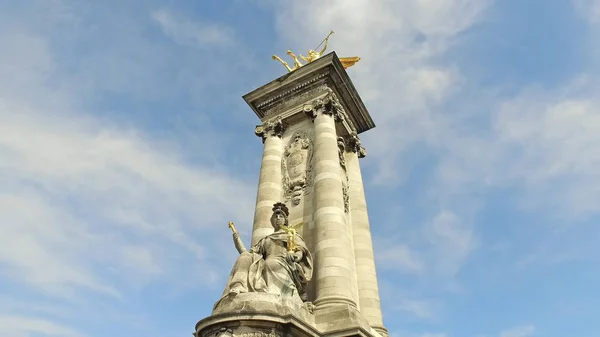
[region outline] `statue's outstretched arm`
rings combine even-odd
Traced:
[[[247,250],[244,245],[240,237],[239,233],[235,232],[234,234],[233,232],[233,238],[234,244],[239,253],[241,254],[245,252],[247,252]]]
[[[233,238],[234,244],[239,253],[241,254],[247,251],[234,224],[233,222],[228,222],[228,227],[232,230],[233,234]]]
[[[283,65],[285,66],[287,70],[291,72],[293,69],[284,61],[279,57],[275,55],[273,55],[272,58],[273,60],[277,60],[278,61]]]
[[[305,61],[309,61],[309,58],[307,57],[305,57],[301,54],[297,55],[303,60]]]

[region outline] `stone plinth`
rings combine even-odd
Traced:
[[[283,297],[273,294],[257,292],[250,292],[248,293],[230,294],[221,299],[215,306],[212,315],[218,315],[231,313],[255,315],[260,314],[275,315],[284,317],[294,315],[297,319],[302,320],[308,324],[314,326],[315,322],[312,310],[297,297]]]

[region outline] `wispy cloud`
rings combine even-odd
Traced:
[[[255,2],[222,2],[216,7],[193,1],[166,4],[155,1],[35,1],[0,3],[0,218],[0,324],[3,335],[112,335],[102,329],[117,326],[133,334],[151,330],[156,336],[180,327],[186,334],[195,321],[210,312],[211,301],[219,295],[235,254],[225,222],[235,220],[245,233],[251,222],[261,150],[260,140],[249,142],[256,119],[238,96],[284,72],[269,56],[291,47],[296,53],[316,46],[331,28],[335,31],[329,46],[341,56],[360,55],[361,62],[348,70],[378,127],[361,136],[370,154],[363,162],[385,322],[394,336],[424,337],[471,336],[494,327],[488,336],[523,337],[569,324],[545,319],[544,328],[526,325],[498,333],[528,312],[535,318],[561,307],[594,332],[594,319],[584,322],[594,302],[591,289],[582,286],[536,301],[537,306],[506,310],[505,300],[525,299],[538,290],[564,288],[562,275],[580,275],[597,284],[597,237],[598,162],[598,67],[599,63],[597,1],[575,0],[570,4],[539,7],[539,15],[508,33],[505,27],[516,25],[524,3],[474,0],[424,1],[309,1],[284,4],[268,0],[272,7],[255,8]],[[504,67],[520,61],[512,52],[527,47],[528,55],[548,70],[556,68],[536,46],[562,37],[528,40],[527,33],[547,21],[578,15],[572,27],[552,21],[572,43],[583,61],[554,83],[527,76],[525,67],[516,70],[517,83],[503,74]],[[536,271],[551,265],[556,277],[545,277],[541,288]],[[505,45],[509,54],[497,56],[495,45]],[[286,43],[274,46],[273,33]],[[484,76],[471,62],[490,71]],[[454,322],[471,321],[468,327]],[[197,305],[199,312],[186,310]]]
[[[81,337],[86,336],[76,330],[66,326],[61,325],[51,321],[30,317],[4,315],[0,315],[0,333],[5,336],[18,337],[26,337],[34,335],[49,336]]]
[[[164,33],[176,42],[186,46],[202,48],[209,48],[213,46],[228,45],[233,42],[233,30],[225,26],[213,23],[203,22],[198,22],[190,19],[182,15],[174,13],[166,9],[161,9],[152,12],[151,16],[161,27]]]
[[[227,246],[201,240],[215,231],[226,234],[226,220],[251,218],[255,184],[230,176],[216,161],[208,160],[193,163],[183,157],[181,145],[169,135],[158,138],[134,125],[98,115],[97,106],[90,107],[90,102],[107,93],[123,92],[147,95],[151,90],[139,90],[141,84],[149,88],[157,83],[122,82],[110,76],[98,61],[85,69],[87,77],[83,78],[66,71],[65,58],[55,47],[56,41],[34,26],[26,30],[6,19],[0,38],[0,44],[7,49],[0,57],[0,154],[3,158],[0,168],[0,266],[3,286],[2,295],[15,305],[0,308],[0,324],[3,335],[24,337],[32,335],[83,336],[79,331],[59,323],[64,316],[76,317],[75,312],[90,313],[82,321],[99,315],[116,322],[120,313],[126,318],[125,307],[131,306],[131,296],[150,284],[163,284],[165,293],[178,289],[194,289],[201,285],[209,287],[225,278],[228,272],[219,259],[231,259],[234,249]],[[117,77],[135,74],[139,68],[127,66],[124,62]],[[209,158],[216,147],[198,148]],[[214,34],[198,42],[216,43]],[[30,297],[28,311],[18,305]],[[139,49],[147,48],[143,40],[135,40]],[[53,23],[45,31],[60,30]],[[90,59],[100,60],[99,55],[90,52]],[[61,15],[55,22],[65,24]],[[123,31],[123,40],[132,37]],[[89,310],[91,301],[96,309]]]
[[[586,18],[593,24],[600,24],[600,1],[596,0],[572,0],[575,6],[585,18]]]
[[[521,326],[518,326],[502,332],[500,333],[500,337],[525,337],[532,336],[535,332],[536,328],[532,325],[525,325]]]

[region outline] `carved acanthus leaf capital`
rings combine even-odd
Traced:
[[[303,112],[312,120],[314,120],[316,117],[316,112],[313,105],[311,104],[305,104],[303,107]]]
[[[323,113],[333,116],[335,120],[339,122],[344,120],[344,113],[343,108],[336,96],[331,89],[330,89],[327,95],[323,99],[325,107]]]
[[[286,123],[283,122],[281,118],[276,118],[266,121],[261,125],[256,126],[255,131],[256,135],[262,138],[263,144],[267,137],[277,137],[281,138],[287,127]]]
[[[361,142],[358,136],[358,135],[353,133],[353,134],[348,135],[346,138],[346,150],[350,152],[353,152],[357,154],[359,158],[364,158],[366,155],[366,151]]]
[[[342,122],[348,120],[347,116],[341,104],[337,98],[334,92],[330,88],[326,88],[327,93],[324,97],[316,99],[309,103],[304,105],[303,109],[304,113],[312,119],[316,118],[319,113],[327,114],[328,115],[333,116],[336,122]]]

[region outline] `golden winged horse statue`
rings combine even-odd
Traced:
[[[290,67],[287,62],[286,62],[276,55],[272,55],[272,59],[278,61],[285,66],[288,71],[291,72],[299,68],[303,65],[299,60],[298,57],[308,63],[312,62],[321,57],[327,48],[328,41],[329,37],[335,32],[332,29],[330,32],[317,48],[324,43],[323,47],[320,51],[312,50],[314,49],[309,50],[306,57],[300,54],[297,57],[291,50],[287,50],[287,55],[293,58],[294,66]],[[360,60],[360,57],[343,57],[339,59],[345,69],[346,69],[352,66]]]

